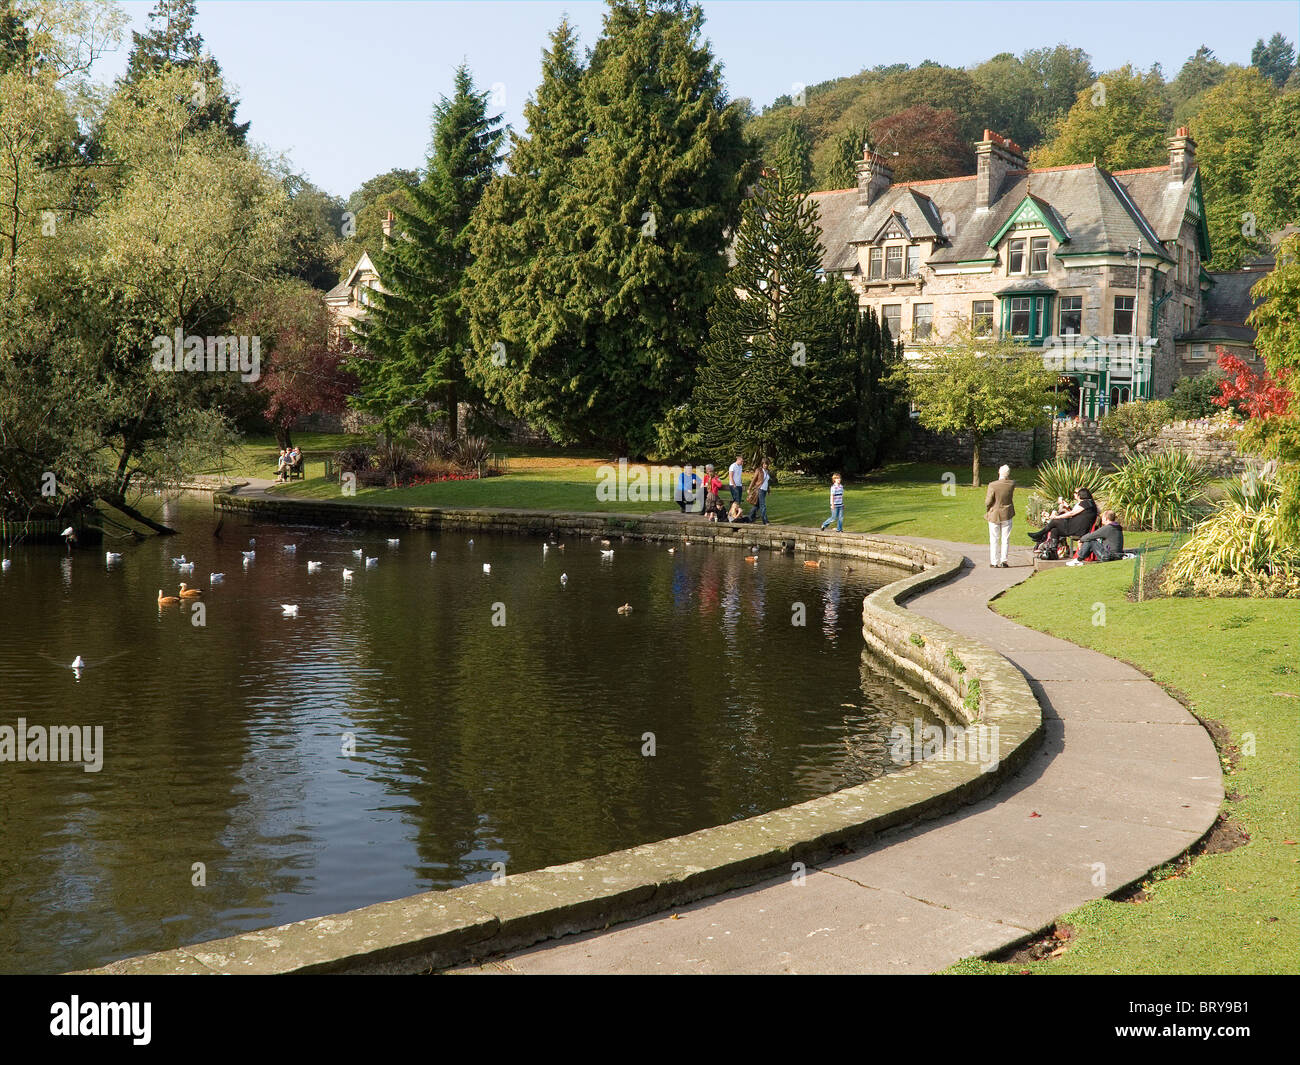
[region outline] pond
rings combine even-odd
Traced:
[[[283,527],[218,516],[203,497],[168,501],[161,512],[179,535],[68,552],[59,546],[7,546],[0,581],[0,732],[76,726],[103,732],[96,759],[34,761],[0,760],[0,972],[57,972],[466,883],[605,853],[780,808],[903,768],[888,759],[889,727],[933,715],[875,668],[863,654],[862,597],[900,573],[850,560],[824,559],[820,568],[765,550],[751,563],[741,549],[615,541],[608,549],[583,537],[544,551],[542,539],[477,534]],[[205,591],[202,601],[158,606],[158,589],[173,596],[182,580]],[[182,555],[195,564],[187,576],[171,560]]]

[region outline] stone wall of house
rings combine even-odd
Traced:
[[[1157,439],[1141,446],[1140,451],[1172,449],[1186,452],[1204,461],[1216,477],[1235,476],[1259,462],[1239,451],[1235,431],[1205,422],[1179,422],[1165,428]],[[1058,420],[1051,427],[1038,430],[1037,451],[1042,459],[1057,457],[1082,458],[1108,469],[1118,466],[1123,458],[1123,449],[1101,435],[1094,421]],[[913,424],[911,436],[898,457],[906,460],[950,465],[958,472],[969,469],[971,454],[970,434],[936,434]],[[1004,431],[986,439],[981,446],[981,465],[988,466],[1007,464],[1020,467],[1033,465],[1035,453],[1035,432]]]

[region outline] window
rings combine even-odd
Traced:
[[[1109,395],[1109,405],[1112,409],[1122,404],[1130,402],[1131,398],[1131,390],[1129,385],[1116,385],[1111,387]]]
[[[882,305],[882,314],[890,334],[890,338],[894,340],[898,339],[901,323],[901,304]]]
[[[932,325],[933,304],[928,303],[922,304],[913,305],[914,316],[913,325],[913,340],[920,340],[926,339],[931,335]]]
[[[977,336],[990,336],[993,332],[993,300],[981,300],[972,302],[972,323],[974,331]]]
[[[1194,327],[1194,310],[1191,304],[1185,304],[1183,310],[1183,329],[1184,333],[1190,332]]]
[[[1025,255],[1025,239],[1016,239],[1009,242],[1008,272],[1013,274],[1024,273]]]
[[[1030,273],[1046,273],[1048,268],[1048,237],[1033,237],[1030,242],[1031,255],[1030,268]]]
[[[1059,335],[1079,335],[1082,331],[1082,296],[1065,296],[1060,299]]]
[[[883,253],[881,248],[871,248],[869,251],[869,258],[868,279],[878,279],[882,277],[882,269]]]
[[[886,267],[885,274],[886,278],[902,276],[903,256],[903,246],[894,245],[886,248]]]
[[[1191,346],[1191,359],[1202,360],[1207,357],[1207,350],[1208,346],[1204,344],[1197,344]]]
[[[1134,297],[1117,296],[1114,298],[1113,335],[1126,335],[1134,333]]]
[[[1010,299],[1010,317],[1011,335],[1017,337],[1028,337],[1030,333],[1031,309],[1031,300],[1026,297]]]

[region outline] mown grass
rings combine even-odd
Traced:
[[[1225,853],[1199,855],[1183,873],[1158,869],[1146,886],[1150,898],[1142,902],[1098,900],[1060,918],[1076,932],[1066,951],[1056,958],[1005,965],[970,958],[948,971],[956,973],[1259,973],[1300,972],[1300,912],[1297,881],[1300,773],[1297,767],[1297,719],[1300,709],[1300,604],[1293,600],[1155,598],[1138,603],[1126,597],[1134,574],[1131,565],[1108,564],[1040,572],[993,603],[999,612],[1021,623],[1134,664],[1184,701],[1201,718],[1219,722],[1230,732],[1235,768],[1225,762],[1225,813],[1249,834],[1251,842]],[[1093,626],[1093,603],[1106,604],[1105,626]]]

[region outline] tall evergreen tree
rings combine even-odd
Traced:
[[[437,417],[430,404],[440,400],[450,435],[458,433],[458,404],[465,379],[464,364],[470,345],[464,300],[467,272],[472,256],[469,231],[470,218],[500,160],[499,147],[504,135],[499,116],[487,114],[488,93],[476,91],[466,65],[456,69],[453,96],[441,98],[434,111],[431,153],[423,182],[411,192],[414,204],[411,210],[396,209],[395,237],[373,257],[384,291],[375,294],[373,309],[361,328],[366,355],[351,365],[361,384],[358,406],[379,418],[387,432],[395,431],[412,422]]]
[[[1264,76],[1270,79],[1278,90],[1283,88],[1296,67],[1296,52],[1294,46],[1280,33],[1274,33],[1266,45],[1262,38],[1258,40],[1251,53],[1251,64]]]
[[[122,84],[136,86],[142,79],[167,67],[183,69],[193,74],[191,104],[195,114],[192,127],[201,129],[214,126],[222,130],[236,143],[243,145],[250,123],[236,123],[235,116],[239,101],[228,96],[223,85],[220,64],[203,49],[203,37],[195,30],[196,8],[194,0],[158,0],[148,17],[152,28],[143,34],[132,31],[133,42]]]
[[[710,333],[692,402],[703,448],[717,459],[736,453],[822,471],[843,459],[842,449],[854,423],[854,369],[845,331],[846,309],[856,302],[844,290],[823,280],[817,205],[798,188],[797,177],[772,166],[765,170],[744,208],[734,247],[736,264],[718,290],[710,314]]]
[[[579,318],[556,297],[572,289],[582,268],[567,220],[578,208],[574,174],[589,141],[590,123],[583,96],[583,68],[574,31],[565,19],[550,36],[550,48],[543,53],[541,85],[523,108],[528,136],[511,135],[508,172],[498,175],[487,188],[473,219],[471,241],[473,255],[466,298],[472,339],[467,369],[489,399],[562,444],[586,440],[584,419],[598,385],[600,366],[579,354],[592,349]]]
[[[625,454],[645,454],[655,445],[657,423],[690,395],[697,350],[705,335],[711,292],[724,274],[727,231],[736,223],[743,184],[751,176],[749,148],[742,133],[740,109],[727,101],[718,64],[701,36],[702,11],[682,0],[611,0],[600,37],[580,78],[582,118],[575,122],[582,144],[562,185],[534,208],[538,216],[525,230],[546,235],[546,244],[527,247],[523,286],[509,295],[498,320],[479,302],[476,335],[493,344],[526,315],[536,318],[519,353],[506,346],[507,372],[518,377],[518,388],[507,395],[513,411],[526,414],[543,407],[557,440],[593,438]],[[486,377],[494,353],[475,351],[476,376]],[[512,167],[525,182],[536,180]]]

